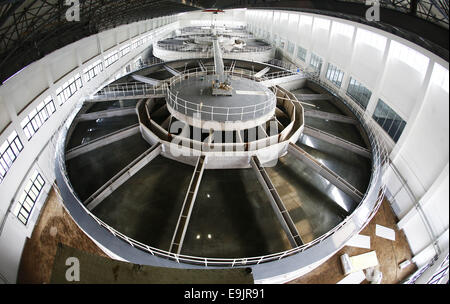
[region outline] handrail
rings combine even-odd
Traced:
[[[366,132],[370,142],[372,150],[372,174],[370,180],[368,189],[363,198],[354,211],[339,224],[324,234],[310,242],[288,250],[267,255],[241,258],[208,258],[177,254],[172,253],[153,247],[144,244],[138,241],[134,240],[119,232],[99,219],[88,210],[81,202],[73,191],[67,173],[63,155],[65,139],[60,141],[58,157],[59,166],[65,183],[69,186],[69,190],[73,196],[84,210],[88,214],[101,226],[117,237],[121,238],[132,246],[141,249],[154,255],[176,261],[178,263],[188,263],[207,266],[228,266],[233,267],[247,265],[253,265],[278,260],[302,252],[315,245],[319,244],[342,228],[346,224],[350,222],[356,214],[367,214],[366,220],[361,225],[360,229],[367,225],[375,215],[384,198],[385,184],[380,185],[383,169],[387,162],[387,155],[383,141],[383,138],[375,127],[367,114],[353,102],[345,97],[339,96],[335,90],[330,86],[330,92],[338,99],[348,106],[361,123]],[[328,89],[329,85],[316,78],[309,78],[309,80]],[[372,209],[368,211],[367,208],[361,208],[364,203],[368,203],[376,196]],[[70,122],[65,125],[65,135],[70,126]]]
[[[136,82],[129,82],[131,83],[119,84],[110,84],[106,86],[97,92],[92,98],[92,100],[101,100],[104,98],[113,98],[133,96],[161,95],[165,95],[166,91],[166,88],[163,83],[161,86],[156,87],[152,85],[146,83]]]

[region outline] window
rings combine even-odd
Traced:
[[[45,184],[45,182],[40,174],[36,170],[30,178],[25,187],[24,191],[20,197],[18,202],[13,210],[13,214],[25,225],[27,224],[29,217],[34,206],[40,195]]]
[[[20,139],[14,130],[7,139],[0,147],[0,182],[1,184],[8,171],[17,157],[19,153],[23,150],[23,146]]]
[[[132,40],[131,48],[134,49],[138,47],[144,43],[147,39],[148,36],[146,36],[140,39],[137,39],[133,41]]]
[[[113,52],[109,54],[109,55],[105,57],[105,68],[109,67],[112,64],[119,60],[119,53],[116,51]]]
[[[83,70],[85,82],[88,82],[95,77],[100,73],[103,71],[103,65],[100,59],[88,67],[87,68]]]
[[[347,94],[366,110],[366,108],[369,102],[372,92],[363,85],[351,77],[350,80],[347,90]]]
[[[287,52],[291,54],[292,56],[294,53],[294,51],[295,45],[289,41],[288,40]]]
[[[311,55],[310,63],[309,65],[314,68],[315,71],[320,72],[322,65],[323,59],[313,53]]]
[[[131,48],[130,49],[130,44],[128,44],[126,45],[122,47],[121,46],[120,53],[120,57],[124,56],[130,52]]]
[[[59,101],[60,106],[61,105],[65,102],[72,96],[81,88],[83,87],[82,81],[81,80],[81,76],[78,74],[71,78],[55,91]]]
[[[306,57],[307,51],[306,49],[300,46],[297,46],[297,58],[304,62],[306,61]]]
[[[328,66],[326,74],[326,78],[332,82],[334,84],[339,87],[341,87],[342,81],[344,74],[344,72],[340,70],[335,66],[330,63],[328,63]]]
[[[35,109],[31,111],[29,115],[21,122],[21,126],[28,140],[30,140],[32,137],[44,123],[44,122],[48,120],[51,115],[56,112],[56,109],[52,98],[49,95],[44,101],[39,104]]]
[[[401,135],[407,123],[393,110],[384,102],[379,98],[377,105],[373,114],[373,118],[388,134],[396,143]]]

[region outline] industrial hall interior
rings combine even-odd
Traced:
[[[449,284],[449,0],[223,0],[0,0],[0,284],[264,284],[254,286],[314,284]],[[262,297],[264,289],[249,289],[240,295]]]

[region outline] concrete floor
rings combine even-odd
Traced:
[[[67,145],[67,149],[75,147],[100,137],[111,133],[132,125],[138,123],[138,119],[137,115],[133,114],[134,115],[120,116],[122,117],[101,118],[96,120],[79,122],[76,127]]]
[[[125,100],[106,101],[102,102],[97,102],[85,113],[90,113],[94,112],[101,111],[116,109],[130,107],[135,107],[138,101],[139,100],[133,99],[129,99]]]

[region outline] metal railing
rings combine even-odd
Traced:
[[[81,208],[99,224],[115,236],[125,241],[131,246],[145,251],[153,255],[172,260],[178,263],[187,263],[206,266],[224,266],[231,267],[260,264],[278,260],[300,253],[308,249],[325,241],[332,235],[339,231],[356,216],[364,216],[365,220],[359,227],[359,231],[363,229],[371,220],[374,217],[384,198],[385,185],[381,183],[382,176],[384,167],[387,163],[387,155],[384,145],[383,140],[369,115],[366,115],[364,111],[345,96],[339,96],[333,88],[318,79],[310,78],[309,80],[314,82],[329,90],[337,98],[347,105],[361,123],[366,132],[372,148],[372,175],[370,179],[369,186],[362,200],[351,214],[335,227],[312,241],[292,249],[267,255],[241,258],[210,258],[185,255],[172,253],[153,247],[147,245],[126,236],[108,225],[99,219],[88,210],[81,202],[73,191],[66,169],[64,158],[64,144],[65,140],[60,140],[60,145],[58,155],[58,160],[62,175],[65,183],[68,187],[73,199],[77,200]],[[63,132],[65,137],[71,122],[75,116],[68,121]],[[355,233],[351,233],[347,235],[345,241],[349,240]],[[345,242],[340,245],[344,246]]]
[[[169,87],[167,90],[167,102],[170,107],[180,113],[191,116],[198,115],[199,118],[204,120],[225,121],[243,121],[260,117],[273,111],[276,105],[276,97],[272,94],[266,94],[267,97],[265,101],[254,105],[230,107],[214,106],[204,105],[186,100],[178,96],[179,91],[176,91],[176,85],[182,82],[188,84],[194,81],[194,78],[197,82],[199,78],[208,75],[208,71],[204,71],[198,68],[188,70],[182,74],[171,79]],[[250,74],[227,71],[224,73],[234,77],[245,78],[251,78]]]
[[[154,45],[154,48],[157,48],[168,51],[185,52],[203,52],[206,54],[202,57],[213,57],[212,49],[212,45],[205,45],[183,44],[170,44],[158,42],[158,43]],[[234,53],[247,53],[254,52],[256,53],[269,51],[273,49],[273,47],[269,45],[263,46],[250,46],[246,45],[241,48],[237,48],[235,47],[230,50],[223,48],[223,54]]]
[[[139,69],[150,66],[163,63],[165,62],[159,58],[155,57],[150,58],[152,59],[143,60],[140,64],[138,68]]]
[[[138,82],[127,82],[129,83],[117,84],[111,84],[106,86],[96,93],[92,98],[93,100],[98,99],[102,99],[109,98],[107,99],[126,97],[138,96],[165,95],[166,90],[166,86],[164,84],[156,87],[152,85],[144,83]]]

